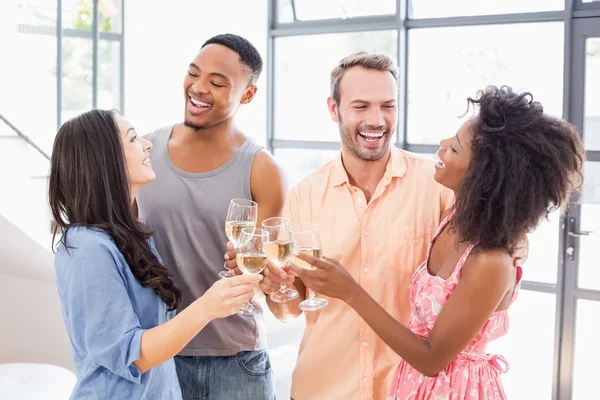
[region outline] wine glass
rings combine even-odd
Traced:
[[[318,232],[317,225],[312,223],[303,223],[290,229],[290,234],[296,251],[306,254],[319,259],[322,257],[322,251],[321,244]],[[309,290],[309,298],[299,304],[299,308],[304,311],[316,311],[324,309],[328,305],[328,301],[325,299],[316,297],[316,294],[311,290]],[[313,267],[304,261],[296,257],[294,262],[299,266],[305,268],[312,269]]]
[[[290,223],[289,219],[281,217],[274,217],[262,221],[262,228],[269,233],[268,242],[263,245],[263,248],[269,260],[282,269],[292,257],[293,243],[290,236]],[[273,293],[269,296],[272,301],[280,303],[288,302],[297,298],[299,294],[296,290],[287,287],[286,283],[281,283],[279,292]]]
[[[260,274],[266,266],[267,262],[267,255],[263,249],[264,244],[268,242],[269,238],[268,232],[262,229],[256,228],[242,228],[238,241],[238,246],[236,250],[237,255],[236,258],[238,268],[245,274]],[[240,309],[237,313],[247,315],[256,315],[261,314],[261,311],[253,306],[248,300]]]
[[[258,206],[256,202],[246,199],[236,198],[231,200],[226,218],[225,229],[226,235],[236,249],[242,229],[247,228],[254,228],[256,225],[258,210]],[[234,276],[234,272],[227,269],[219,273],[219,277],[224,278],[228,278]]]

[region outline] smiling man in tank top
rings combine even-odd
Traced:
[[[258,203],[258,227],[264,219],[279,215],[283,207],[286,190],[284,175],[271,155],[236,127],[234,117],[240,107],[252,101],[257,89],[255,85],[262,69],[262,59],[255,47],[245,39],[236,35],[224,34],[209,39],[188,67],[184,82],[185,122],[158,129],[147,136],[153,144],[150,160],[158,178],[138,194],[137,201],[140,217],[154,229],[157,249],[184,295],[180,311],[199,297],[219,278],[218,273],[223,270],[224,254],[232,255],[225,233],[225,221],[230,200],[234,198],[252,199]],[[236,314],[227,318],[213,321],[174,359],[184,399],[274,399],[275,394],[269,358],[266,348],[264,324],[261,317]],[[261,285],[262,290],[269,293],[279,289],[278,283],[272,287]],[[235,259],[226,262],[230,268],[235,266]]]

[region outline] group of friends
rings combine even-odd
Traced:
[[[457,132],[443,133],[436,161],[397,148],[390,144],[398,122],[398,73],[393,61],[387,55],[362,51],[345,56],[332,71],[328,110],[340,133],[341,152],[288,190],[284,172],[272,154],[235,126],[236,111],[253,100],[264,61],[250,41],[233,34],[220,34],[206,41],[188,67],[183,83],[184,120],[143,135],[114,110],[90,110],[64,123],[56,135],[51,161],[49,201],[56,224],[55,277],[78,379],[71,399],[272,400],[276,397],[263,317],[237,313],[247,300],[260,310],[263,303],[276,318],[287,323],[303,315],[306,322],[292,379],[291,398],[298,400],[399,399],[506,399],[500,377],[509,367],[503,356],[486,353],[487,343],[508,333],[508,309],[517,297],[528,250],[527,234],[552,210],[566,207],[572,191],[581,187],[584,153],[578,132],[570,123],[547,114],[530,93],[490,85],[465,101],[471,112]],[[294,261],[282,266],[270,262],[261,274],[242,274],[236,262],[236,250],[225,234],[225,222],[231,199],[251,199],[258,204],[257,226],[267,218],[286,216],[292,226],[308,222],[318,225],[323,258],[297,253]],[[323,310],[303,312],[298,306],[313,291],[329,302]],[[286,303],[270,299],[284,285],[300,294]],[[234,277],[218,278],[223,266],[234,272]]]

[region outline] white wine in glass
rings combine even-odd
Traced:
[[[238,267],[244,274],[260,274],[266,266],[267,262],[267,255],[263,250],[263,246],[268,240],[268,234],[265,230],[254,228],[244,228],[241,231],[236,252],[237,254],[236,259]],[[256,315],[261,314],[260,309],[255,308],[248,300],[240,309],[237,313],[247,315]]]
[[[268,242],[263,245],[263,249],[267,255],[269,261],[282,268],[293,258],[293,243],[290,234],[290,223],[289,219],[281,217],[273,217],[263,221],[262,225],[263,229],[269,233]],[[288,302],[297,298],[299,294],[295,289],[288,288],[286,284],[281,284],[279,291],[272,293],[269,297],[272,301],[280,303]]]
[[[297,251],[311,256],[320,259],[322,255],[322,249],[320,239],[318,232],[317,225],[310,223],[303,223],[290,229],[290,232],[294,247]],[[299,308],[304,311],[316,311],[324,309],[328,305],[328,301],[325,299],[317,297],[313,290],[309,290],[309,298],[299,304]],[[296,257],[294,262],[299,266],[305,268],[313,268],[311,265]]]
[[[239,244],[241,232],[244,228],[255,228],[258,214],[258,204],[252,200],[236,198],[230,201],[225,226],[225,232],[227,237],[232,243],[235,249]],[[219,277],[224,278],[228,278],[234,276],[233,272],[229,270],[219,272]]]

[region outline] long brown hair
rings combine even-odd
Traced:
[[[161,264],[150,248],[149,242],[152,232],[134,216],[121,138],[115,119],[116,112],[107,110],[92,110],[67,121],[58,131],[53,147],[49,185],[49,198],[50,206],[56,225],[54,229],[53,244],[57,234],[62,234],[61,242],[68,250],[67,235],[68,229],[75,226],[84,226],[103,230],[109,234],[124,257],[134,275],[142,286],[154,289],[158,296],[166,303],[170,310],[176,309],[182,298],[181,291],[176,287],[165,266]]]

